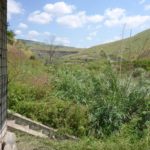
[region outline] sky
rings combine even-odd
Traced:
[[[104,43],[110,42],[134,35],[137,33],[149,28],[150,28],[150,0],[66,0],[62,1],[56,0],[8,0],[8,18],[9,28],[15,32],[17,38],[37,41],[68,46],[79,47],[85,48]]]

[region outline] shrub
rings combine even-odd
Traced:
[[[133,73],[132,76],[134,77],[138,77],[142,76],[145,72],[146,71],[142,68],[136,68]]]
[[[78,103],[84,104],[90,108],[89,116],[90,116],[89,134],[91,134],[97,137],[103,137],[110,134],[115,131],[119,129],[122,124],[131,120],[133,115],[140,113],[145,110],[146,102],[146,97],[148,93],[147,88],[143,85],[142,81],[136,83],[131,82],[131,78],[124,80],[119,78],[117,74],[114,73],[112,69],[108,66],[103,72],[99,73],[91,73],[86,69],[83,71],[79,69],[73,70],[70,68],[62,68],[58,71],[57,78],[55,82],[56,90],[56,95],[60,98],[64,100],[66,99],[70,101],[74,101]]]
[[[87,127],[88,121],[88,110],[83,106],[78,105],[73,103],[66,102],[59,100],[55,100],[49,100],[49,102],[37,102],[37,103],[30,101],[21,101],[16,104],[12,109],[19,113],[34,120],[36,120],[46,125],[56,128],[60,129],[64,129],[64,131],[77,136],[81,136],[85,135]]]
[[[47,89],[42,87],[43,88],[32,86],[30,86],[26,84],[18,83],[12,83],[14,84],[10,84],[9,87],[8,98],[9,108],[13,108],[16,104],[17,105],[18,102],[29,101],[36,101],[44,99],[45,95],[46,97]]]
[[[133,61],[133,64],[135,68],[139,68],[139,67],[144,69],[148,71],[150,70],[150,61],[148,60],[135,60],[137,61]]]
[[[149,100],[148,92],[147,88],[142,81],[142,77],[140,81],[132,81],[132,77],[125,79],[120,78],[117,74],[115,74],[111,67],[108,65],[105,70],[104,68],[97,71],[90,68],[84,68],[77,66],[64,66],[56,67],[51,66],[49,73],[53,74],[53,82],[50,83],[53,85],[50,89],[49,84],[45,84],[45,81],[49,82],[46,77],[42,77],[39,83],[37,85],[34,81],[34,86],[30,86],[33,84],[24,84],[20,82],[14,83],[9,85],[9,89],[10,88],[8,97],[10,101],[9,105],[11,109],[26,116],[41,122],[44,124],[60,129],[60,132],[64,132],[66,131],[75,135],[80,136],[89,134],[99,138],[111,135],[114,132],[120,129],[123,124],[129,122],[135,115],[140,119],[136,122],[135,129],[143,134],[149,117],[149,104],[147,107],[147,103]],[[43,86],[40,84],[43,83]]]
[[[86,104],[89,99],[90,99],[90,95],[92,86],[90,80],[91,82],[90,77],[91,77],[88,71],[85,70],[83,71],[76,69],[78,70],[71,70],[68,68],[63,68],[59,70],[58,69],[56,76],[57,77],[54,84],[55,84],[55,86],[56,96],[64,100],[68,100],[78,102],[84,104]]]
[[[91,113],[91,125],[92,131],[96,137],[102,137],[108,135],[109,135],[116,130],[118,130],[122,124],[131,120],[133,115],[137,114],[142,113],[142,110],[146,110],[147,99],[146,101],[146,99],[148,92],[146,88],[143,88],[141,84],[135,84],[130,83],[130,80],[123,81],[119,80],[117,76],[109,70],[108,71],[104,73],[100,80],[95,80],[97,86],[96,91],[99,91],[100,95],[99,97],[95,97],[95,98],[90,111]]]
[[[29,59],[34,60],[37,58],[33,55],[31,55]]]

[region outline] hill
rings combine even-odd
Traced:
[[[84,51],[82,51],[78,54],[75,56],[71,57],[73,60],[73,58],[84,59],[93,59],[100,58],[100,57],[102,53],[103,52],[110,56],[111,58],[118,57],[124,57],[122,58],[129,60],[137,59],[149,59],[150,57],[150,29],[148,29],[131,37],[121,40],[113,42],[100,45],[94,46],[89,48]]]
[[[55,56],[53,57],[58,57],[56,58],[62,57],[67,55],[76,54],[82,49],[67,46],[57,45],[49,45],[45,43],[33,41],[29,40],[19,39],[17,40],[22,43],[33,52],[34,55],[40,58],[44,58],[48,56],[49,55],[51,55],[48,53],[52,53],[50,54]]]
[[[64,58],[72,61],[78,61],[79,60],[84,61],[88,60],[89,61],[101,58],[102,55],[104,55],[104,53],[113,61],[127,60],[144,59],[149,59],[150,57],[150,29],[149,29],[135,35],[131,37],[113,42],[108,43],[99,45],[84,49],[83,48],[79,48],[64,46],[54,45],[55,52],[55,56],[57,57],[68,56]],[[40,42],[39,42],[28,40],[19,39],[18,41],[20,41],[25,44],[25,46],[29,47],[32,52],[37,55],[43,57],[41,58],[45,57],[50,49],[50,45]]]
[[[138,66],[138,65],[133,68],[129,69],[128,64],[126,68],[120,69],[117,70],[117,66],[106,62],[101,61],[100,56],[105,56],[104,50],[96,50],[95,48],[87,49],[79,54],[75,54],[69,57],[64,57],[64,59],[86,56],[92,59],[98,58],[98,61],[80,64],[64,63],[62,61],[57,63],[45,64],[45,62],[38,59],[31,59],[30,49],[27,48],[16,42],[14,45],[8,45],[8,102],[9,100],[8,106],[11,110],[43,124],[58,129],[59,135],[70,134],[79,137],[79,141],[75,142],[67,140],[65,141],[48,140],[36,138],[22,133],[16,133],[17,139],[18,149],[26,149],[30,150],[41,149],[46,150],[50,149],[73,150],[93,150],[106,149],[111,150],[118,149],[131,150],[135,149],[142,150],[146,150],[150,149],[150,137],[149,133],[150,129],[149,118],[149,106],[150,102],[149,93],[149,72],[145,69]],[[113,45],[107,53],[110,56],[115,57],[119,56],[116,51],[116,56],[114,55],[116,49],[113,50]],[[137,35],[138,37],[142,37],[143,33]],[[118,59],[118,61],[126,59],[126,57],[123,59]],[[117,43],[123,43],[121,40]],[[117,42],[113,42],[112,45]],[[133,48],[131,49],[135,52]]]
[[[19,39],[17,40],[23,43],[27,46],[32,50],[49,50],[49,49],[51,45],[41,42],[34,41],[30,40]],[[72,47],[60,45],[54,45],[54,46],[56,49],[56,51],[78,51],[81,49],[79,48]]]

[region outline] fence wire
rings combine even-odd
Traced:
[[[7,113],[7,101],[6,103],[7,97],[7,0],[0,0],[0,134],[1,136],[4,128],[5,128]]]

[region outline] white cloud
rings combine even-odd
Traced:
[[[43,32],[44,36],[50,36],[52,34],[49,32],[44,32],[44,34]]]
[[[19,23],[18,27],[22,29],[27,29],[28,27],[28,25],[24,23]]]
[[[150,10],[150,4],[148,4],[144,6],[145,11],[146,10]]]
[[[58,16],[61,15],[65,14],[69,14],[73,12],[74,9],[75,11],[75,6],[66,4],[65,2],[57,2],[53,4],[50,3],[45,5],[44,7],[44,11],[57,16],[58,14]]]
[[[38,36],[39,34],[40,33],[34,30],[32,30],[28,32],[30,34],[28,35],[34,36]]]
[[[37,39],[40,34],[40,33],[34,30],[32,30],[28,32],[28,39],[31,40],[37,41]]]
[[[86,37],[87,38],[85,39],[90,41],[97,35],[98,31],[96,31],[89,33],[90,34]]]
[[[53,44],[57,45],[61,45],[68,46],[70,45],[70,41],[68,37],[53,35],[49,32],[48,31],[44,32],[41,33],[35,30],[30,30],[32,31],[29,31],[27,35],[27,39],[34,41],[40,41],[38,40],[42,38],[41,37],[43,38],[45,43]]]
[[[20,30],[15,30],[15,34],[17,35],[21,35],[22,33],[22,31]]]
[[[51,44],[57,45],[61,45],[68,46],[70,45],[70,41],[69,38],[61,36],[54,35],[49,32],[45,32],[40,35],[43,35],[46,39],[44,42]]]
[[[135,28],[143,25],[149,22],[150,22],[150,16],[146,15],[148,16],[144,15],[146,16],[142,15],[128,16],[126,14],[126,10],[124,9],[118,8],[114,8],[116,9],[107,9],[105,13],[105,20],[104,24],[109,27],[120,26],[126,25],[126,27],[131,28]]]
[[[69,46],[70,44],[70,40],[66,37],[56,37],[55,41],[57,45],[58,44],[60,45]]]
[[[100,44],[103,44],[113,42],[120,40],[121,40],[121,37],[119,36],[114,36],[112,39],[104,41]]]
[[[53,19],[54,17],[61,16],[63,15],[72,13],[75,8],[75,6],[66,4],[65,2],[57,2],[53,4],[50,3],[45,5],[42,11],[37,10],[37,11],[32,12],[28,17],[28,19],[29,21],[41,24],[46,24],[50,23]]]
[[[125,16],[125,14],[126,10],[121,8],[115,8],[113,9],[106,9],[105,14],[106,17],[113,19],[118,19],[124,16]]]
[[[130,16],[126,17],[121,20],[122,24],[127,24],[125,25],[129,28],[134,28],[139,27],[149,22],[150,22],[150,16],[145,16],[138,15],[134,16]]]
[[[93,15],[91,16],[86,16],[87,22],[92,23],[97,23],[101,22],[104,18],[103,16],[99,15]]]
[[[75,28],[80,27],[84,24],[85,20],[86,19],[82,17],[84,16],[80,13],[76,14],[78,15],[70,15],[64,16],[60,18],[57,19],[57,23],[68,26],[72,28]]]
[[[90,16],[86,15],[86,13],[87,12],[84,11],[80,12],[76,14],[67,15],[57,18],[57,23],[59,23],[59,24],[67,26],[71,28],[77,28],[82,27],[86,24],[91,23],[98,23],[102,21],[103,20],[103,16],[99,15],[94,15]]]
[[[122,25],[122,22],[118,19],[107,19],[104,24],[109,27],[111,27],[115,26]]]
[[[74,14],[74,10],[76,9],[74,5],[70,5],[64,2],[57,2],[55,3],[50,3],[45,5],[42,11],[35,11],[30,14],[28,18],[29,21],[41,24],[47,24],[51,22],[51,21],[55,19],[57,23],[73,28],[83,27],[86,24],[91,23],[95,24],[101,22],[103,20],[103,16],[99,15],[100,14],[92,15],[86,15],[86,13],[85,11],[81,11]]]
[[[21,14],[24,10],[23,11],[21,3],[18,2],[14,0],[8,0],[8,20],[10,20],[12,16],[13,15],[17,14]]]
[[[112,9],[107,9],[105,12],[105,16],[106,20],[104,24],[109,27],[119,25],[123,23],[120,21],[124,16],[125,18],[125,14],[126,10],[121,8],[116,8]]]
[[[76,28],[81,27],[86,23],[86,19],[85,12],[80,12],[77,14],[67,15],[59,18],[57,19],[57,23],[62,24],[60,25],[65,25],[72,28]]]
[[[29,15],[28,19],[29,21],[41,24],[47,24],[52,21],[52,16],[48,13],[39,11],[35,11]]]

